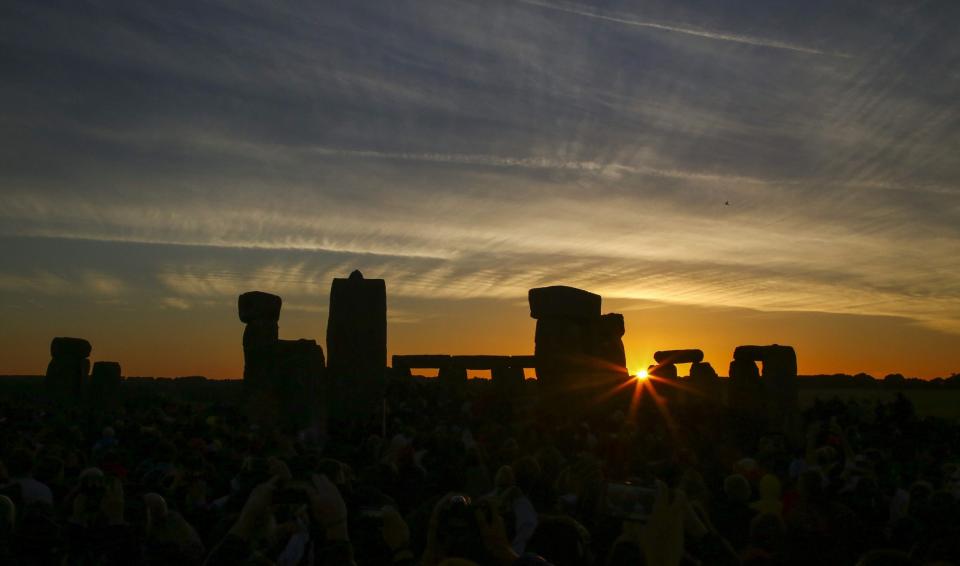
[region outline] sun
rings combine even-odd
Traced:
[[[645,370],[640,369],[642,370],[637,370],[635,377],[638,380],[645,380],[648,376],[648,372]]]

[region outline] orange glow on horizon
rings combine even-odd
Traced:
[[[635,368],[629,383],[662,386],[656,376],[641,377],[657,350],[679,347],[699,347],[718,374],[726,376],[734,347],[743,344],[787,343],[796,349],[800,375],[866,372],[881,380],[889,372],[925,378],[947,377],[960,369],[960,349],[956,348],[956,335],[905,325],[897,320],[790,313],[769,313],[758,317],[754,311],[732,309],[719,311],[689,306],[663,305],[630,312],[628,301],[612,301],[605,309],[627,311],[623,341],[627,367]],[[50,360],[49,344],[52,336],[75,336],[88,339],[94,348],[89,362],[108,360],[120,362],[124,376],[178,376],[201,375],[214,379],[239,379],[243,376],[242,324],[237,318],[233,301],[183,311],[147,305],[136,309],[78,300],[68,309],[56,313],[26,309],[11,311],[8,326],[18,331],[5,333],[0,353],[0,375],[43,375]],[[458,355],[530,355],[534,352],[535,324],[525,303],[516,301],[472,300],[404,303],[402,297],[390,305],[391,313],[425,313],[423,322],[390,322],[387,364],[391,355],[430,352]],[[289,308],[281,316],[280,336],[286,339],[301,337],[315,339],[325,350],[325,316],[314,311]],[[312,298],[322,307],[327,298]]]

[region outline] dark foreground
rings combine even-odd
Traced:
[[[543,415],[532,384],[515,399],[505,400],[487,383],[470,382],[466,391],[456,393],[419,379],[402,379],[390,383],[386,413],[328,424],[327,432],[288,432],[250,425],[239,409],[239,386],[144,384],[131,388],[120,406],[108,409],[53,409],[29,387],[5,387],[0,398],[0,564],[423,564],[544,564],[566,565],[789,564],[957,564],[960,536],[960,426],[956,421],[918,415],[907,397],[815,402],[804,411],[804,433],[795,439],[767,432],[763,420],[697,400],[658,407],[647,394],[634,417],[616,409],[588,419]]]

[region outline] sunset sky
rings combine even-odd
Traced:
[[[358,269],[387,281],[390,354],[532,354],[534,327],[526,302],[528,288],[558,283],[580,287],[604,296],[604,312],[624,313],[629,369],[646,367],[656,349],[699,347],[723,376],[737,344],[777,342],[797,348],[801,373],[864,372],[932,377],[960,370],[960,1],[706,0],[571,2],[556,0],[95,2],[5,1],[0,15],[0,373],[44,373],[52,336],[81,336],[93,342],[93,360],[120,360],[126,375],[241,376],[243,365],[235,297],[254,288],[282,295],[281,338],[324,338],[331,279]]]

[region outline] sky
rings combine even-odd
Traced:
[[[9,1],[0,12],[0,373],[43,373],[52,336],[81,336],[93,342],[93,360],[120,360],[126,375],[237,377],[243,372],[236,295],[254,288],[282,295],[281,337],[324,340],[330,283],[357,268],[388,283],[389,354],[529,354],[535,331],[525,297],[529,288],[560,283],[602,294],[604,312],[623,312],[629,369],[647,367],[656,349],[700,347],[722,375],[740,343],[789,343],[797,349],[801,373],[898,373],[928,378],[960,371],[960,4],[952,0],[919,2],[828,0],[703,1],[425,0],[126,2]]]

